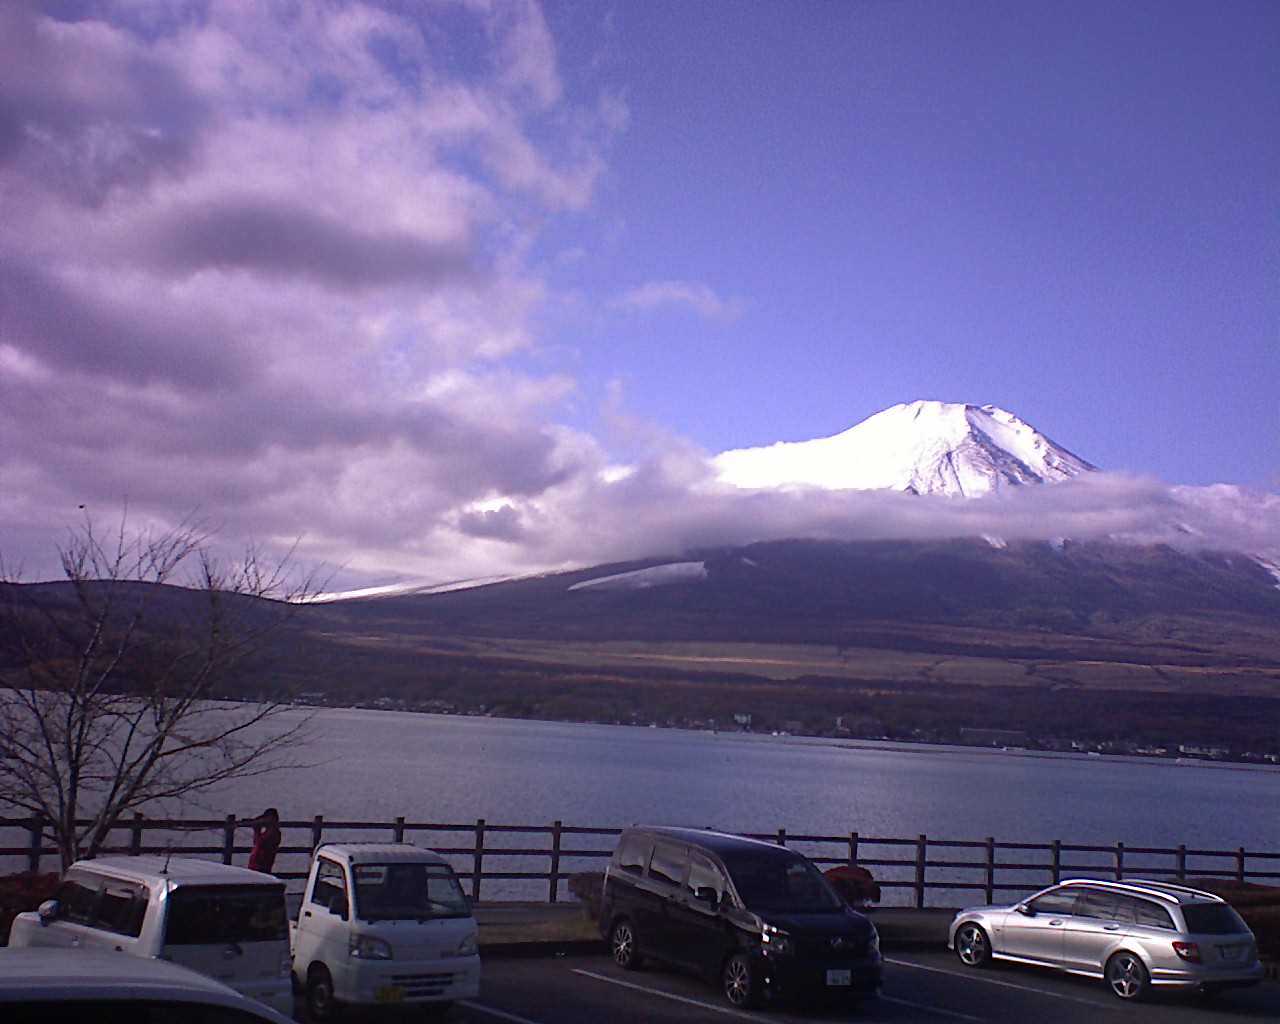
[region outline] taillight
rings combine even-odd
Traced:
[[[1174,952],[1183,960],[1189,962],[1200,963],[1202,959],[1198,945],[1193,942],[1190,943],[1186,942],[1174,941],[1172,944]]]

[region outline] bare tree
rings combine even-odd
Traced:
[[[159,533],[130,530],[124,517],[117,531],[103,536],[88,518],[59,549],[64,582],[27,585],[0,567],[0,803],[42,817],[65,865],[100,851],[113,824],[127,812],[194,795],[232,779],[261,774],[292,764],[307,723],[273,693],[251,703],[220,700],[238,675],[277,638],[316,590],[313,578],[291,579],[291,556],[273,565],[252,548],[235,564],[222,564],[211,554],[206,532],[189,521]]]

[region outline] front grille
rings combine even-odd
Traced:
[[[406,998],[423,998],[440,995],[455,982],[456,975],[448,972],[439,973],[409,974],[393,975],[391,979],[392,984],[403,989]]]
[[[807,960],[819,963],[845,964],[852,960],[861,959],[867,954],[867,944],[865,940],[842,936],[815,938],[803,938],[796,945],[797,954]]]

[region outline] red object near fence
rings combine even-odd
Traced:
[[[862,906],[879,901],[881,897],[880,887],[869,870],[859,866],[842,865],[827,870],[823,874],[844,900],[852,906]]]

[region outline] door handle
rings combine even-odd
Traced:
[[[1111,931],[1119,931],[1119,924],[1108,924],[1104,926],[1104,930]]]
[[[1052,926],[1060,926],[1063,924],[1063,920],[1050,920],[1049,924]]]

